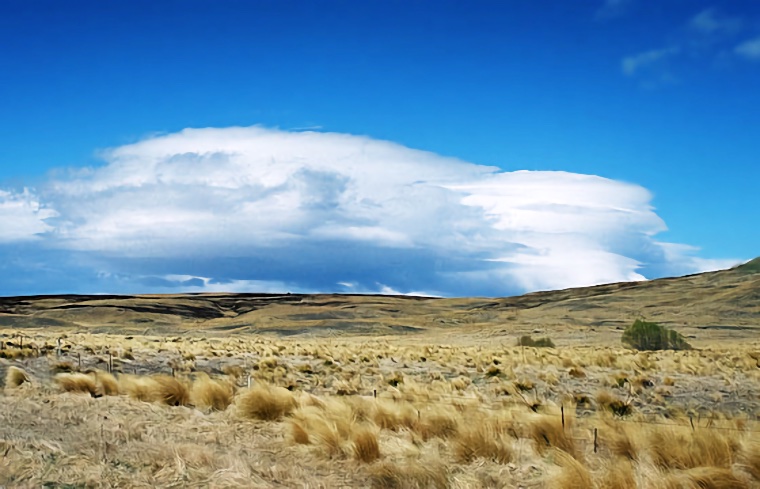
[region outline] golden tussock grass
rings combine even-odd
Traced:
[[[587,347],[556,350],[516,349],[502,344],[440,345],[378,341],[221,337],[206,339],[188,337],[178,341],[143,336],[122,346],[110,335],[72,336],[74,353],[92,351],[82,355],[83,375],[96,384],[83,390],[92,395],[123,394],[139,400],[172,405],[191,405],[199,410],[151,406],[121,396],[92,400],[58,394],[62,389],[51,390],[51,367],[57,359],[53,356],[21,362],[34,379],[29,389],[4,392],[13,403],[0,403],[0,485],[38,486],[68,483],[121,485],[166,486],[178,481],[189,486],[241,487],[302,486],[304,481],[327,487],[471,488],[476,489],[518,487],[634,489],[737,487],[760,488],[760,445],[751,437],[758,426],[753,415],[718,411],[715,406],[704,404],[707,394],[728,389],[746,414],[756,412],[757,400],[749,397],[760,373],[732,360],[741,353],[725,352],[654,353],[647,355],[611,348],[597,352]],[[105,372],[89,369],[95,355],[130,348],[141,372],[164,370],[167,360],[191,352],[202,369],[218,373],[231,363],[228,377],[196,373],[192,384],[182,377],[118,374],[118,380]],[[653,394],[667,373],[677,378],[667,405]],[[636,405],[636,412],[626,419],[610,415],[609,404]],[[17,412],[32,413],[40,424],[22,428],[31,434],[20,436]],[[694,431],[685,412],[697,402],[703,418],[694,415]],[[252,389],[240,389],[250,367],[256,380]],[[566,424],[563,431],[558,404],[565,403]],[[598,428],[598,450],[594,451],[594,428]],[[592,392],[606,388],[594,404]],[[699,377],[699,372],[715,372],[711,378]],[[75,430],[81,440],[66,441]],[[525,386],[527,393],[514,385],[515,379]],[[241,423],[243,417],[261,421]]]
[[[739,455],[739,462],[742,468],[750,474],[756,481],[760,482],[760,441],[756,440],[749,441],[744,444]]]
[[[681,471],[676,471],[665,476],[662,481],[661,489],[749,489],[750,486],[744,481],[738,478],[730,469],[717,467],[696,467]]]
[[[282,387],[258,383],[250,389],[247,389],[239,394],[237,400],[240,413],[245,417],[263,420],[277,420],[291,413],[297,406],[296,400],[292,393],[286,389]]]
[[[51,372],[56,373],[71,373],[77,371],[77,367],[72,363],[68,361],[60,361],[54,363],[50,365]]]
[[[369,463],[373,462],[381,457],[377,429],[367,426],[359,426],[354,432],[352,436],[352,446],[354,457],[358,460],[365,463]]]
[[[118,380],[119,384],[119,388],[121,392],[125,393],[130,397],[136,400],[147,402],[153,402],[159,400],[155,397],[158,388],[154,379],[150,377],[146,377],[131,375],[120,375]]]
[[[598,406],[601,410],[606,410],[618,416],[625,416],[631,414],[633,411],[633,407],[629,401],[624,401],[614,394],[613,394],[608,391],[601,391],[596,394],[595,399]]]
[[[15,388],[21,386],[22,384],[30,382],[28,374],[22,369],[14,366],[10,366],[6,372],[5,381],[5,388]]]
[[[581,454],[572,435],[572,422],[569,416],[566,419],[566,426],[563,428],[560,417],[538,414],[528,418],[528,429],[531,437],[534,441],[538,452],[542,454],[551,449],[555,448],[565,452],[575,458],[579,458]]]
[[[638,460],[640,454],[636,434],[629,424],[617,423],[608,420],[600,432],[601,433],[599,442],[601,447],[608,449],[614,455],[629,460]]]
[[[558,475],[554,477],[551,481],[550,487],[560,489],[573,489],[588,488],[590,489],[594,487],[592,475],[588,469],[571,455],[565,451],[553,449],[550,455],[553,460],[561,469]]]
[[[120,394],[120,390],[118,381],[115,376],[107,372],[100,371],[96,371],[91,374],[95,377],[99,394],[109,396],[115,396]]]
[[[369,467],[370,483],[372,488],[381,489],[446,489],[450,487],[447,468],[440,463],[430,460],[415,460],[399,461],[383,460]]]
[[[637,486],[633,463],[627,458],[618,457],[604,463],[598,475],[595,477],[596,487],[600,489],[637,489]]]
[[[302,423],[296,420],[289,420],[290,432],[292,439],[294,443],[299,444],[307,445],[311,443],[311,439],[306,428],[304,427]]]
[[[413,429],[425,441],[435,437],[445,439],[456,435],[462,422],[461,414],[451,407],[445,406],[432,405],[430,408],[421,412],[418,422],[413,425]]]
[[[153,382],[152,387],[153,391],[151,398],[158,402],[171,406],[186,406],[190,404],[190,393],[188,387],[180,380],[174,377],[167,375],[156,375],[152,377]]]
[[[203,374],[199,374],[192,386],[190,397],[194,406],[203,410],[209,410],[224,411],[232,403],[234,392],[233,384],[212,379],[207,375]]]
[[[97,383],[95,377],[93,376],[81,373],[60,373],[55,376],[54,380],[65,392],[72,392],[85,393],[94,397],[98,395]]]
[[[402,428],[410,428],[414,426],[417,421],[419,416],[418,412],[413,406],[406,402],[399,402],[386,399],[378,399],[375,405],[375,410],[373,416],[373,420],[381,429],[398,430]]]
[[[655,429],[650,429],[647,438],[648,451],[655,465],[668,469],[689,469],[699,467],[715,467],[728,468],[732,465],[737,447],[720,431],[700,428],[694,431],[687,427],[659,427]]]
[[[492,424],[475,422],[471,425],[461,426],[454,442],[454,453],[457,460],[464,463],[470,463],[477,459],[486,459],[501,464],[505,464],[513,460],[514,454],[511,441],[505,433],[499,431]]]

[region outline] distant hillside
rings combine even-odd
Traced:
[[[282,335],[328,335],[347,334],[388,335],[456,332],[492,335],[543,332],[570,338],[579,333],[611,334],[640,317],[677,327],[694,336],[756,337],[760,330],[760,258],[736,268],[681,277],[534,293],[515,297],[491,299],[475,298],[436,299],[415,297],[359,295],[185,294],[174,295],[94,296],[73,295],[0,298],[0,328],[37,328],[131,333],[178,334],[193,332],[208,334],[259,333]]]

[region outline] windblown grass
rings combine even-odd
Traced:
[[[240,337],[194,338],[136,337],[119,343],[112,336],[69,336],[83,364],[67,355],[3,361],[7,379],[0,408],[0,486],[90,485],[100,478],[112,485],[166,486],[179,481],[188,486],[301,486],[305,480],[328,487],[435,487],[484,489],[494,487],[587,487],[595,489],[656,489],[674,487],[760,487],[760,444],[752,438],[760,427],[751,415],[703,407],[711,397],[730,392],[731,406],[741,403],[745,413],[752,410],[759,375],[753,357],[744,350],[699,350],[642,354],[614,348],[547,348],[514,347],[514,341],[472,345],[376,340],[282,340]],[[19,390],[8,380],[22,365],[34,382]],[[114,375],[99,370],[108,351],[115,352]],[[55,366],[66,363],[71,371],[54,375]],[[162,374],[171,363],[178,377]],[[82,396],[60,396],[61,391],[86,393]]]
[[[55,381],[64,391],[71,392],[85,393],[94,397],[98,395],[97,383],[95,377],[93,376],[81,373],[60,373],[55,376]]]
[[[234,392],[233,384],[226,382],[222,382],[212,379],[207,374],[199,374],[192,386],[191,395],[192,404],[197,407],[204,410],[209,410],[224,411],[232,403]]]
[[[238,400],[238,405],[240,413],[245,417],[263,420],[277,420],[290,413],[297,407],[296,401],[292,393],[283,387],[269,385],[258,383],[255,386],[240,393]]]
[[[15,388],[21,386],[21,385],[30,381],[28,374],[22,369],[14,366],[10,366],[6,372],[5,381],[5,388]]]

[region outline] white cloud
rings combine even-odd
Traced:
[[[707,272],[730,268],[741,264],[743,260],[735,259],[707,259],[696,256],[700,249],[689,245],[657,242],[657,244],[663,250],[665,258],[676,275]]]
[[[728,17],[719,15],[715,8],[709,8],[700,12],[689,20],[689,26],[696,31],[706,34],[713,34],[722,32],[727,33],[734,33],[741,29],[742,23],[741,19],[737,17]]]
[[[679,54],[680,48],[676,46],[666,48],[651,50],[623,58],[621,65],[623,73],[629,76],[631,76],[639,72],[643,69],[658,63],[664,63],[667,59]]]
[[[116,279],[124,291],[217,290],[413,292],[431,295],[507,295],[526,291],[643,279],[643,267],[667,272],[672,262],[695,272],[700,263],[684,264],[678,251],[653,239],[667,227],[650,206],[651,194],[642,187],[597,176],[558,172],[522,171],[508,172],[361,136],[316,132],[293,132],[251,127],[219,129],[188,129],[175,134],[158,136],[104,153],[105,165],[54,181],[36,197],[23,194],[30,207],[24,231],[10,234],[12,240],[46,231],[45,248],[70,255],[77,269],[97,269],[99,288]]]
[[[16,193],[0,190],[0,243],[18,241],[22,241],[39,239],[40,235],[53,229],[47,224],[45,220],[56,216],[56,212],[41,205],[37,199],[27,188],[20,193]]]
[[[734,52],[739,55],[743,57],[751,60],[756,61],[760,60],[760,37],[756,37],[758,38],[751,39],[744,42],[735,47]]]

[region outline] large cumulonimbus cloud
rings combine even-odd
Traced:
[[[294,132],[253,127],[214,129],[189,129],[109,150],[103,156],[105,164],[53,179],[36,192],[0,192],[0,216],[5,224],[0,231],[0,252],[13,258],[9,271],[28,278],[4,281],[0,293],[33,291],[32,283],[47,283],[50,291],[123,292],[185,290],[215,290],[385,292],[454,295],[505,295],[528,291],[644,279],[647,272],[658,274],[692,272],[727,264],[694,259],[687,248],[657,242],[654,236],[666,227],[650,206],[651,195],[642,187],[596,176],[559,172],[520,171],[508,172],[365,137],[322,132]]]

